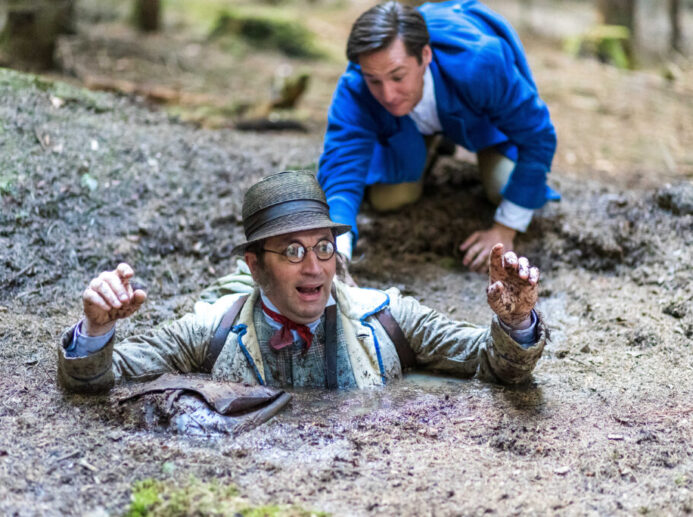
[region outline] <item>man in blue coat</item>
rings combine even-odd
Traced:
[[[503,18],[475,0],[452,0],[444,3],[427,3],[416,9],[392,1],[375,6],[361,15],[353,25],[347,45],[347,54],[350,64],[338,83],[329,112],[324,148],[319,165],[318,179],[326,194],[332,220],[351,225],[353,231],[338,238],[338,250],[349,259],[357,235],[356,217],[365,193],[374,209],[381,211],[395,210],[420,198],[427,161],[429,136],[440,135],[477,154],[481,177],[487,197],[498,206],[491,228],[469,235],[459,247],[464,253],[463,263],[475,271],[485,271],[490,250],[499,242],[511,250],[516,231],[525,231],[535,210],[560,196],[545,183],[556,147],[555,131],[546,106],[539,96],[518,36]]]

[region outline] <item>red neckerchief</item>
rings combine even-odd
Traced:
[[[313,335],[307,325],[299,324],[280,314],[269,309],[261,300],[261,305],[264,312],[272,319],[283,326],[273,334],[270,340],[270,346],[277,351],[293,343],[294,339],[291,331],[295,330],[299,335],[305,341],[306,345],[304,352],[308,350],[312,343]]]

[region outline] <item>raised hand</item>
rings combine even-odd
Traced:
[[[487,299],[491,308],[505,324],[516,329],[527,328],[531,323],[531,312],[537,302],[538,290],[539,270],[535,267],[531,267],[526,257],[519,257],[512,251],[504,252],[504,246],[499,243],[494,246],[491,251],[489,265],[489,285],[487,289]]]
[[[91,336],[102,335],[111,330],[115,324],[116,320],[126,318],[136,312],[146,299],[145,290],[135,289],[130,285],[130,279],[135,275],[133,270],[127,263],[121,263],[115,270],[103,272],[97,277],[92,280],[82,295],[85,317],[82,331]]]

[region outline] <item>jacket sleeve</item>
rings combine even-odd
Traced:
[[[209,315],[190,313],[178,320],[143,335],[131,337],[117,343],[112,339],[99,351],[84,357],[67,357],[64,350],[71,342],[75,327],[64,332],[58,352],[58,381],[67,390],[73,392],[91,393],[108,391],[117,382],[123,380],[146,380],[167,372],[176,373],[187,373],[199,370],[216,327],[211,322]]]
[[[557,143],[555,129],[551,121],[548,108],[540,97],[532,80],[521,73],[510,45],[501,39],[497,39],[488,46],[500,46],[500,48],[488,48],[476,58],[479,59],[475,84],[466,94],[470,97],[469,103],[488,116],[491,123],[503,132],[518,149],[518,156],[515,168],[507,184],[502,192],[504,198],[526,208],[533,209],[540,208],[549,199],[556,195],[546,186],[546,176],[550,170]]]
[[[340,81],[334,94],[328,114],[328,119],[323,152],[320,159],[317,177],[321,186],[325,192],[332,220],[339,223],[351,225],[353,233],[357,236],[356,216],[363,198],[369,167],[377,137],[375,128],[376,124],[369,112],[368,105],[369,101],[353,90],[345,73]]]
[[[390,309],[416,355],[418,364],[425,368],[462,377],[471,377],[475,375],[481,379],[497,382],[519,383],[528,379],[542,353],[546,339],[546,328],[540,316],[537,323],[538,342],[526,349],[516,342],[503,330],[495,315],[490,328],[482,328],[469,323],[452,320],[434,310],[423,305],[411,297],[403,297],[395,290],[388,291],[391,301]]]

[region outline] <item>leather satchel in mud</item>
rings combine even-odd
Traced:
[[[288,404],[292,395],[280,390],[259,386],[249,386],[237,383],[213,381],[207,377],[165,374],[155,380],[119,387],[113,392],[111,399],[119,415],[136,426],[155,431],[167,431],[185,435],[204,436],[215,434],[225,434],[234,435],[258,426],[270,419]]]

